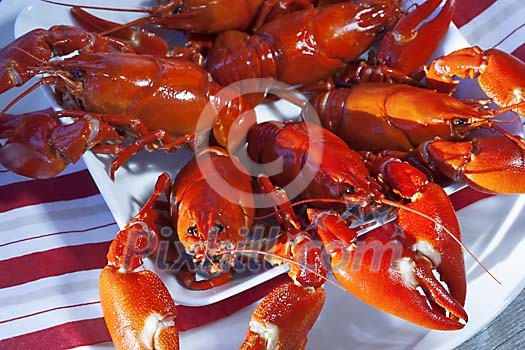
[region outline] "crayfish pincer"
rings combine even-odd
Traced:
[[[112,51],[133,52],[133,49],[128,45],[117,40],[88,32],[80,28],[63,25],[57,25],[47,29],[36,29],[27,33],[0,50],[0,94],[15,86],[19,86],[23,84],[37,73],[39,67],[47,63],[52,57],[70,54],[77,50],[84,53],[91,52],[108,52]]]

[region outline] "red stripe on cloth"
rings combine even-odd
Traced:
[[[73,272],[101,268],[106,265],[106,256],[110,242],[97,243],[63,247],[35,253],[0,261],[0,288],[4,288],[22,284],[42,278],[60,275]]]
[[[0,247],[2,247],[22,242],[25,242],[46,237],[48,237],[66,234],[75,233],[82,233],[107,227],[117,224],[114,222],[110,223],[103,224],[92,227],[90,227],[85,229],[77,230],[62,231],[45,234],[40,235],[11,241],[6,243],[0,244]],[[116,232],[119,230],[117,229],[114,231]]]
[[[453,17],[453,21],[458,28],[463,26],[474,18],[480,14],[491,5],[496,1],[494,0],[457,0],[455,13]]]
[[[32,180],[14,183],[0,187],[0,213],[17,208],[25,206],[56,201],[77,199],[95,195],[99,193],[98,189],[87,170],[83,170],[78,172],[44,180]]]
[[[455,210],[457,211],[466,207],[471,204],[483,199],[488,198],[494,196],[491,194],[483,193],[475,190],[469,187],[463,189],[450,195],[451,200]]]
[[[0,348],[13,350],[40,349],[44,350],[53,349],[68,349],[85,345],[91,345],[111,340],[109,334],[102,318],[97,318],[68,323],[7,339],[0,341]]]
[[[513,55],[524,61],[525,61],[525,44],[522,45],[512,52]]]
[[[67,309],[83,306],[95,304],[101,304],[99,303],[101,302],[97,301],[96,302],[92,302],[79,304],[63,306],[56,307],[36,312],[33,313],[20,316],[14,318],[1,321],[0,320],[0,324],[11,322],[13,321],[31,317],[34,316],[50,312],[58,310]]]

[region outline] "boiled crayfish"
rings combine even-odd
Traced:
[[[89,113],[119,115],[121,120],[129,120],[111,124],[110,116],[104,120],[117,129],[124,124],[136,129],[144,127],[152,131],[142,131],[133,147],[129,147],[118,163],[113,166],[112,173],[126,159],[143,146],[171,148],[195,140],[198,121],[208,120],[204,128],[212,129],[218,143],[233,150],[239,145],[240,139],[235,144],[234,138],[227,139],[231,129],[244,122],[250,124],[255,118],[251,105],[241,97],[229,101],[226,105],[219,93],[224,89],[212,80],[207,72],[199,66],[187,60],[162,58],[131,53],[113,52],[113,45],[132,52],[132,48],[114,39],[108,39],[70,26],[56,26],[46,30],[35,30],[16,40],[0,52],[0,59],[3,63],[0,72],[0,92],[21,85],[40,72],[50,74],[40,80],[4,109],[2,115],[15,102],[40,85],[53,85],[57,99],[63,107],[80,111],[88,111],[84,117],[82,113],[70,112],[73,117],[94,121]],[[55,126],[42,125],[43,119],[30,118],[31,122],[17,128],[6,126],[8,131],[0,135],[7,140],[7,144],[20,144],[18,154],[24,157],[24,150],[32,153],[17,163],[2,157],[0,161],[13,171],[20,172],[23,167],[23,174],[32,177],[47,177],[56,175],[56,171],[44,172],[37,169],[31,170],[27,162],[38,153],[31,150],[41,148],[27,139],[21,146],[17,136],[33,132],[30,128],[38,128],[39,142],[57,144],[52,134]],[[97,137],[98,130],[93,122],[82,134],[86,145],[77,149],[78,154],[63,157],[60,150],[50,146],[46,152],[57,154],[45,158],[49,168],[61,168],[54,165],[52,159],[68,162],[77,160]],[[51,56],[69,53],[80,48],[81,54],[62,60],[50,61]],[[52,113],[46,118],[56,120],[58,116]],[[208,114],[202,113],[208,105],[212,106]],[[105,151],[109,153],[110,148],[106,146]]]

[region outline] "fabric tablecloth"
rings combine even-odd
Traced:
[[[109,336],[102,318],[98,293],[98,279],[100,270],[106,263],[105,255],[110,242],[119,229],[84,164],[80,161],[55,178],[47,180],[29,180],[0,167],[0,349],[51,349],[68,348],[108,341]],[[457,10],[453,20],[467,40],[484,48],[497,47],[525,60],[524,29],[525,5],[522,0],[457,0]],[[273,285],[273,281],[256,290],[219,305],[220,312],[210,312],[210,308],[181,308],[181,328],[186,329],[204,324],[216,318],[229,314],[261,297]]]

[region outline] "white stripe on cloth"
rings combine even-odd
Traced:
[[[110,242],[118,231],[117,225],[113,222],[107,226],[91,228],[87,230],[79,229],[72,232],[66,232],[55,235],[44,236],[27,241],[22,241],[0,247],[0,257],[3,259],[9,259],[58,248],[72,246],[76,246],[93,243]]]
[[[99,303],[99,297],[98,282],[100,269],[76,272],[53,277],[46,278],[16,286],[2,289],[0,300],[0,339],[4,339],[29,333],[69,322],[93,318],[102,317],[102,313]]]
[[[60,232],[75,231],[86,230],[97,226],[115,222],[105,203],[101,195],[87,197],[73,200],[53,202],[37,204],[14,209],[0,216],[0,227],[2,227],[2,234],[0,234],[0,252],[3,247],[8,246],[16,242]],[[0,254],[0,258],[5,259],[6,255]],[[39,245],[32,242],[31,245]]]
[[[497,0],[478,16],[473,19],[462,27],[460,31],[470,43],[474,43],[483,49],[487,49],[491,48],[525,22],[525,8],[523,0]],[[499,47],[507,52],[511,52],[523,44],[525,31],[522,29],[518,31],[523,35],[513,35],[505,40],[504,44]],[[498,30],[490,30],[497,26]]]

